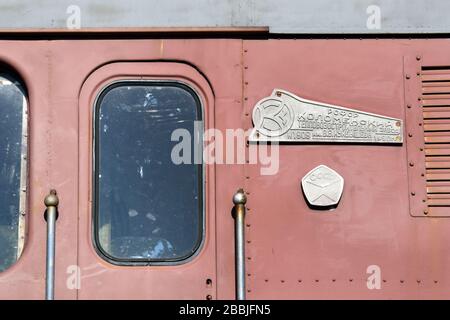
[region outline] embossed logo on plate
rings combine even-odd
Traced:
[[[403,125],[402,120],[323,103],[304,99],[286,91],[275,89],[271,96],[264,98],[255,105],[252,116],[254,127],[248,141],[309,142],[367,143],[398,144],[403,143]]]
[[[322,207],[337,205],[342,195],[344,184],[344,179],[335,171],[324,165],[319,165],[304,176],[301,183],[305,196],[310,205]]]

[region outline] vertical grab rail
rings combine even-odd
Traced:
[[[46,300],[54,300],[54,286],[55,264],[55,227],[56,221],[58,217],[57,207],[59,202],[56,191],[52,189],[49,194],[45,198],[44,203],[47,208],[44,215],[44,218],[47,222],[47,235],[46,258],[46,287],[45,296]]]
[[[233,196],[234,209],[235,229],[235,244],[236,284],[236,300],[245,300],[246,289],[245,286],[245,238],[244,240],[245,212],[246,210],[245,206],[247,199],[243,189],[239,189]]]

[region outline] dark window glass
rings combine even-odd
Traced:
[[[194,137],[194,121],[201,121],[201,107],[197,95],[187,86],[172,82],[144,82],[123,82],[107,87],[99,97],[96,108],[96,161],[95,176],[96,182],[95,207],[96,211],[95,228],[97,247],[108,259],[119,262],[179,261],[191,256],[199,247],[203,235],[202,164],[173,164],[171,157],[172,148],[176,142],[171,141],[172,132],[177,129],[186,129]],[[195,139],[191,139],[191,146],[193,151],[193,144]]]
[[[26,170],[26,116],[25,114],[27,107],[25,96],[21,86],[10,77],[0,75],[0,271],[5,270],[17,260],[22,250],[24,241],[24,217],[21,212],[25,213]]]

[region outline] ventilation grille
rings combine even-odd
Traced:
[[[446,207],[450,208],[450,67],[423,67],[421,72],[422,96],[423,124],[425,145],[424,149],[425,157],[427,188],[427,199],[428,207],[432,210],[442,210]]]

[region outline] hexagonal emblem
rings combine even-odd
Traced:
[[[324,207],[333,206],[337,205],[342,195],[344,184],[344,179],[335,171],[324,165],[320,165],[313,169],[302,178],[302,189],[309,204],[313,206]]]

